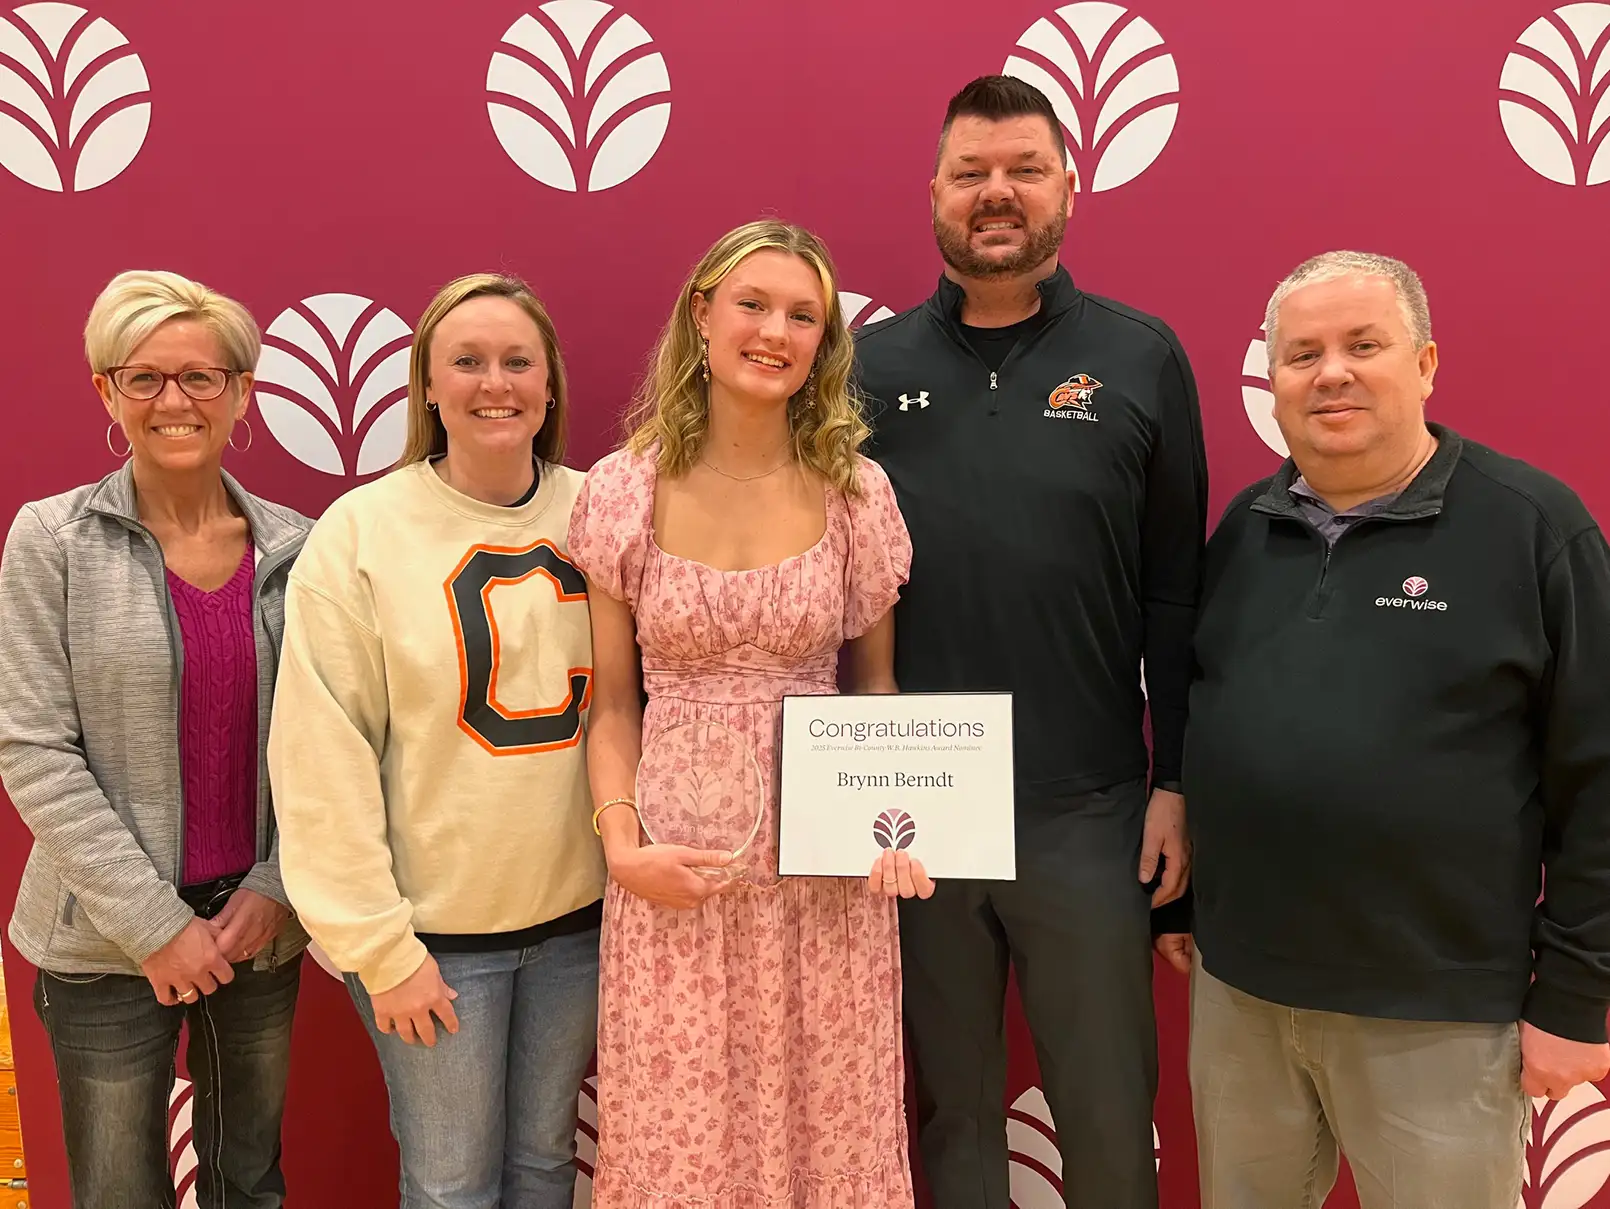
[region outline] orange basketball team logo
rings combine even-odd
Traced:
[[[1074,375],[1054,389],[1048,397],[1048,404],[1053,411],[1068,407],[1074,407],[1084,411],[1090,406],[1094,392],[1103,384],[1083,372]]]

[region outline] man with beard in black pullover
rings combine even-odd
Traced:
[[[1437,363],[1424,287],[1407,265],[1385,257],[1341,251],[1309,260],[1276,289],[1266,316],[1275,415],[1293,458],[1233,500],[1208,547],[1185,764],[1195,848],[1191,1071],[1204,1209],[1265,1209],[1323,1202],[1346,1154],[1363,1209],[1514,1209],[1520,1193],[1531,1097],[1559,1098],[1610,1068],[1605,1015],[1610,1002],[1610,548],[1585,506],[1565,484],[1424,418]],[[1161,946],[1188,967],[1189,937],[1171,936]]]
[[[1180,342],[1161,321],[1079,289],[1057,261],[1075,184],[1055,109],[1032,85],[999,75],[972,82],[949,103],[932,190],[935,235],[946,266],[937,293],[919,308],[862,330],[858,343],[859,382],[872,401],[872,454],[889,473],[914,543],[911,577],[895,610],[896,676],[903,691],[1009,691],[1013,694],[1018,878],[1013,882],[939,881],[934,898],[900,911],[906,1016],[914,1040],[921,1150],[938,1209],[1007,1209],[1003,1012],[1009,964],[1014,966],[1057,1131],[1066,1204],[1077,1209],[1151,1209],[1158,1204],[1151,1119],[1157,1073],[1149,909],[1181,894],[1188,869],[1178,780],[1206,507],[1206,472],[1196,388]],[[1154,742],[1150,760],[1144,738],[1143,658]]]

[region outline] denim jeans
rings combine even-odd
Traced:
[[[37,974],[34,1006],[53,1046],[74,1209],[107,1209],[114,1206],[173,1208],[176,1194],[169,1167],[168,1118],[181,1026],[189,1022],[188,1067],[195,1090],[192,1112],[197,1165],[195,1187],[200,1209],[281,1209],[286,1188],[280,1168],[280,1135],[300,967],[300,958],[274,970],[252,970],[250,963],[236,964],[234,980],[191,1005],[162,1006],[144,977],[115,975]]]
[[[453,1036],[437,1025],[437,1045],[410,1044],[376,1029],[370,998],[355,975],[346,975],[347,986],[376,1046],[390,1099],[391,1126],[400,1151],[400,1209],[572,1209],[576,1171],[573,1165],[579,1089],[596,1044],[599,931],[595,928],[550,938],[527,949],[435,954],[443,979],[458,995],[453,1005],[461,1030]]]

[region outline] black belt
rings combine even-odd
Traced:
[[[247,871],[199,883],[183,886],[178,891],[180,898],[191,907],[199,918],[210,920],[220,912],[232,894],[248,876]]]

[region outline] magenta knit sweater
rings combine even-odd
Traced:
[[[255,560],[251,541],[232,579],[213,592],[204,592],[168,571],[167,580],[180,628],[184,653],[179,726],[179,741],[185,800],[183,883],[190,885],[249,870],[256,863],[256,809],[258,778],[257,666],[252,616]]]

